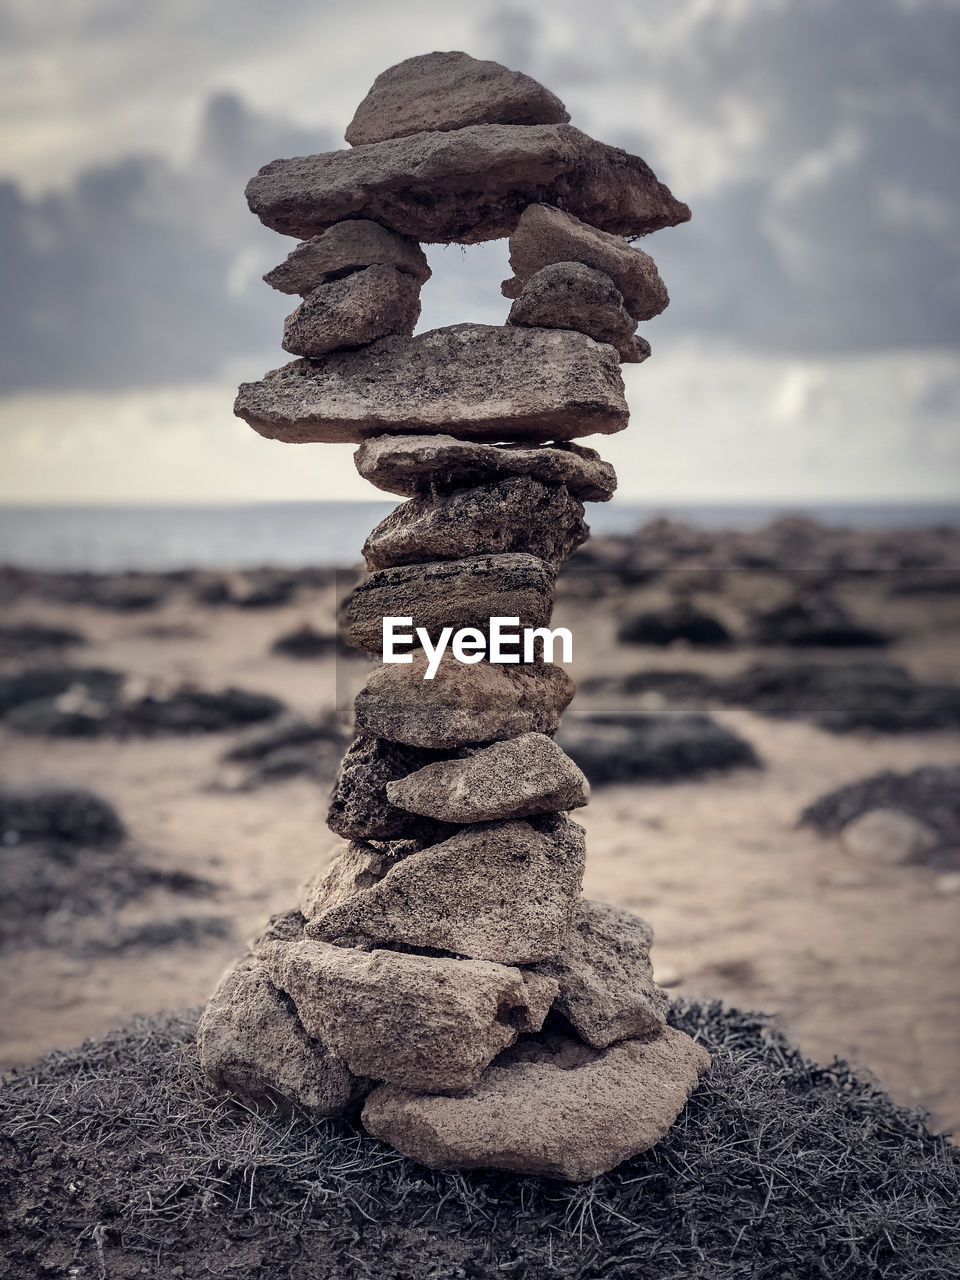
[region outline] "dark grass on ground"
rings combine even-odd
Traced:
[[[594,1182],[575,1186],[494,1173],[444,1174],[429,1172],[347,1126],[313,1122],[304,1114],[258,1113],[217,1096],[198,1071],[191,1014],[145,1019],[72,1052],[53,1054],[0,1088],[0,1161],[6,1237],[0,1246],[8,1277],[250,1276],[256,1280],[438,1280],[514,1276],[540,1280],[674,1280],[747,1278],[858,1280],[956,1277],[960,1270],[957,1207],[960,1197],[960,1151],[927,1131],[920,1113],[903,1110],[843,1064],[811,1065],[763,1016],[686,1003],[675,1008],[674,1021],[712,1050],[714,1068],[661,1145]]]

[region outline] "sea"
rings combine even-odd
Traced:
[[[369,531],[397,505],[390,500],[262,503],[230,505],[76,505],[0,505],[0,566],[37,570],[113,572],[351,565],[359,560],[359,549]],[[648,505],[615,500],[608,504],[589,504],[586,516],[595,535],[629,534],[654,517],[666,517],[713,530],[756,529],[784,515],[803,515],[827,526],[885,530],[930,527],[960,527],[960,503],[755,505]]]

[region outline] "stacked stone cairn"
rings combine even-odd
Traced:
[[[525,75],[453,51],[412,58],[379,75],[345,134],[351,149],[269,163],[247,185],[248,204],[267,226],[302,241],[265,280],[302,300],[285,324],[283,347],[298,359],[240,389],[235,411],[265,437],[289,442],[355,442],[358,472],[378,488],[407,499],[370,534],[363,549],[369,573],[342,607],[342,632],[353,646],[380,653],[383,616],[411,617],[435,639],[440,627],[474,627],[486,636],[493,616],[518,618],[522,629],[548,626],[557,569],[587,537],[583,502],[609,500],[617,481],[612,467],[574,438],[623,430],[629,419],[619,362],[642,362],[650,352],[635,326],[665,309],[669,298],[651,258],[628,241],[690,217],[642,160],[580,133],[556,96]],[[434,1168],[494,1168],[578,1180],[595,1176],[659,1141],[710,1061],[700,1045],[666,1024],[667,998],[652,980],[649,925],[625,910],[581,898],[585,833],[567,814],[588,802],[587,780],[551,738],[574,691],[566,672],[540,655],[513,665],[462,662],[448,652],[430,681],[421,649],[410,664],[379,664],[355,700],[356,735],[342,763],[328,823],[346,842],[331,866],[310,883],[297,909],[274,918],[210,1000],[199,1030],[203,1067],[218,1084],[248,1098],[290,1099],[324,1118],[358,1110],[368,1132]],[[505,326],[465,323],[412,336],[429,272],[420,242],[469,244],[508,236],[513,276],[502,288],[513,303]]]

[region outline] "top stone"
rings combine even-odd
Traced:
[[[358,108],[344,136],[354,146],[430,131],[446,131],[476,124],[548,124],[569,122],[569,115],[560,100],[532,78],[491,61],[480,61],[460,51],[435,52],[407,59],[381,73]]]

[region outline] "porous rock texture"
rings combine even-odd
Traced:
[[[352,742],[341,763],[327,816],[328,826],[339,835],[352,839],[384,841],[422,839],[431,842],[453,832],[441,824],[397,806],[389,798],[387,788],[393,782],[450,754],[403,745],[380,738],[360,736]]]
[[[541,733],[529,733],[472,752],[469,756],[427,764],[386,785],[385,794],[390,803],[410,812],[448,823],[477,823],[575,809],[588,803],[589,785],[581,770],[552,739]]]
[[[578,1181],[595,1177],[651,1146],[664,1136],[710,1061],[708,1054],[685,1034],[669,1027],[650,1040],[625,1040],[598,1052],[573,1039],[554,1034],[526,1037],[491,1066],[467,1096],[442,1097],[387,1085],[378,1086],[367,1098],[362,1116],[366,1130],[432,1168],[495,1168]]]
[[[528,552],[557,569],[589,536],[581,501],[571,496],[565,487],[547,486],[529,476],[518,476],[492,483],[416,497],[398,507],[373,530],[364,544],[363,553],[368,569],[374,570],[402,564],[457,559],[485,552]]]
[[[306,923],[321,913],[350,899],[357,893],[374,885],[386,874],[396,860],[390,851],[357,841],[351,841],[324,871],[311,878],[303,890],[300,905],[300,913]]]
[[[411,497],[431,492],[439,493],[516,476],[529,476],[545,484],[565,487],[572,496],[583,501],[608,501],[616,490],[616,475],[612,465],[603,461],[595,450],[566,441],[543,444],[493,444],[461,440],[449,435],[385,435],[366,440],[353,456],[359,474],[378,488],[391,493]]]
[[[456,129],[475,124],[506,124],[523,125],[565,123],[570,119],[561,100],[530,77],[494,62],[477,60],[462,51],[433,52],[410,58],[379,74],[344,133],[350,145],[366,144],[428,131]]]
[[[320,234],[298,244],[284,261],[264,276],[264,281],[280,292],[305,296],[322,284],[371,266],[382,265],[391,266],[411,276],[421,285],[430,278],[431,272],[422,249],[415,239],[399,235],[369,219],[354,219],[333,225]]]
[[[420,314],[419,286],[413,277],[390,265],[375,265],[317,286],[285,321],[282,346],[290,354],[311,357],[320,357],[338,349],[362,346],[389,335],[411,336]]]
[[[429,331],[410,338],[396,336],[382,339],[359,351],[332,353],[319,359],[295,361],[267,374],[262,381],[240,385],[234,412],[265,437],[292,443],[359,443],[369,436],[390,432],[442,430],[446,434],[495,442],[508,439],[545,440],[616,432],[625,428],[628,414],[616,353],[583,335],[565,330],[538,330],[466,323]]]
[[[532,275],[510,310],[507,324],[519,326],[577,330],[600,342],[608,343],[616,348],[622,362],[639,363],[650,355],[649,344],[635,337],[637,322],[625,309],[622,295],[607,275],[577,262],[559,262],[542,268]]]

